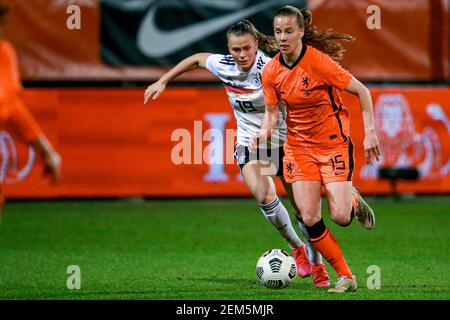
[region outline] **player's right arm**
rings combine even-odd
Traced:
[[[266,144],[270,138],[272,134],[274,129],[276,128],[279,116],[279,103],[274,105],[266,105],[265,112],[259,133],[256,135],[252,136],[249,142],[249,148],[250,152],[255,152],[260,144]]]
[[[152,97],[152,100],[156,100],[159,96],[165,89],[167,84],[171,81],[184,73],[197,68],[206,68],[206,62],[207,58],[212,54],[210,53],[197,53],[185,59],[180,62],[161,77],[158,81],[147,87],[145,91],[144,98],[144,104],[146,104],[149,98]]]

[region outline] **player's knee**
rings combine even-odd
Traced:
[[[276,192],[277,191],[269,189],[260,191],[261,192],[257,192],[256,197],[257,202],[264,205],[271,203],[277,196]]]
[[[339,225],[344,227],[350,225],[351,222],[351,218],[350,211],[346,209],[348,208],[341,208],[338,210],[333,210],[330,215],[332,220]]]
[[[321,217],[320,213],[317,214],[317,212],[305,210],[302,210],[302,214],[303,213],[301,217],[303,221],[304,222],[302,223],[308,227],[314,226],[313,225],[320,221]]]

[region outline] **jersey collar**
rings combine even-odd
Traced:
[[[307,45],[305,44],[303,44],[301,53],[300,54],[296,61],[291,65],[289,65],[284,61],[282,53],[280,53],[279,60],[282,65],[291,70],[296,67],[296,66],[302,59],[305,54],[307,49]]]

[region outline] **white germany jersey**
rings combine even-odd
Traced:
[[[271,58],[264,54],[262,51],[258,50],[255,62],[251,69],[247,72],[242,71],[235,62],[231,55],[214,54],[209,56],[206,61],[206,68],[220,79],[223,83],[237,122],[237,143],[244,146],[248,146],[250,137],[258,133],[264,117],[265,108],[261,78],[262,69]],[[272,147],[280,146],[284,143],[286,136],[285,107],[280,107],[280,115],[277,124],[277,128],[272,137]]]

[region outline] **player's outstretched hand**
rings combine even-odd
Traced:
[[[59,182],[61,175],[61,157],[58,153],[53,147],[45,135],[43,133],[38,136],[38,138],[30,143],[31,145],[36,151],[40,156],[43,162],[44,168],[44,175],[47,176],[47,175],[51,177],[53,183]]]
[[[259,143],[260,137],[259,133],[258,135],[257,133],[256,135],[254,135],[250,138],[248,148],[251,153],[255,153],[257,151]]]
[[[54,151],[45,155],[43,158],[44,166],[44,175],[49,175],[51,178],[53,183],[58,183],[61,177],[61,157],[58,153]]]
[[[144,99],[144,103],[145,105],[151,96],[152,98],[152,100],[156,100],[163,91],[165,90],[166,86],[165,84],[158,82],[156,82],[149,86],[148,86],[146,90],[145,89]]]
[[[370,164],[374,162],[374,160],[379,161],[381,155],[380,148],[377,136],[375,132],[370,132],[372,133],[366,133],[364,141],[365,159],[367,164]]]
[[[260,131],[255,135],[250,138],[248,148],[250,152],[255,153],[260,145],[268,144],[267,143],[267,142],[271,134],[269,129],[260,129]]]

